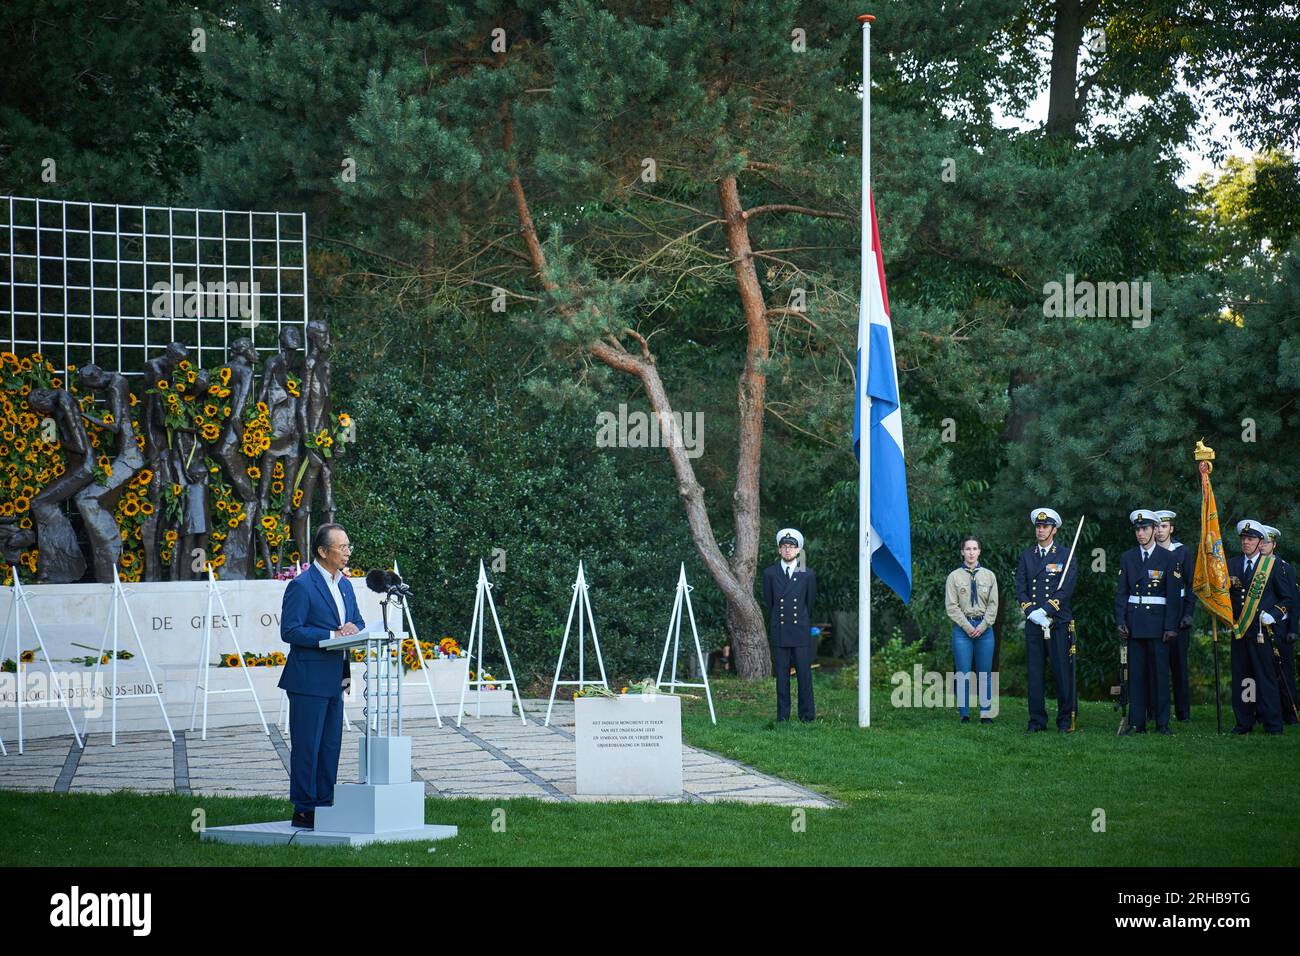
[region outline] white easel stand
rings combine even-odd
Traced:
[[[202,741],[207,739],[209,695],[217,694],[249,693],[253,698],[264,733],[269,736],[270,732],[246,663],[239,640],[210,563],[208,569],[207,609],[203,638],[200,651],[191,716],[190,731],[194,730],[199,699],[200,687],[202,691],[203,708]],[[212,626],[214,598],[222,610],[247,686],[210,691],[208,684],[210,673],[209,663],[212,650]]]
[[[408,601],[402,601],[402,607],[405,620],[421,664],[420,671],[432,705],[437,725],[440,729],[443,725],[437,703],[430,673],[430,668],[424,657]],[[394,572],[400,576],[400,571],[394,559]]]
[[[24,685],[23,677],[25,668],[22,657],[21,609],[25,611],[43,658],[50,670],[51,682],[66,713],[78,747],[84,749],[83,737],[77,730],[73,716],[62,686],[55,671],[29,603],[28,596],[20,581],[17,563],[12,568],[14,579],[12,589],[13,630],[16,649],[15,657],[16,661],[15,682],[17,714],[17,731],[18,753],[22,756],[24,749],[23,714]],[[8,616],[6,616],[6,633],[4,641],[0,646],[0,659],[2,659],[8,644]],[[2,737],[0,737],[0,755],[8,756]]]
[[[548,727],[557,690],[560,685],[578,686],[579,691],[588,684],[600,684],[608,690],[608,685],[591,608],[583,564],[580,559],[575,582],[572,586],[573,594],[561,648],[559,654],[544,725]],[[559,680],[574,616],[575,609],[578,609],[578,680]],[[591,634],[601,677],[599,681],[585,679],[584,662],[584,616],[590,624]],[[579,609],[579,597],[582,605]]]
[[[712,723],[716,726],[717,722],[708,679],[708,672],[697,631],[690,594],[693,589],[687,582],[684,563],[682,563],[677,584],[674,605],[670,620],[664,649],[656,681],[656,687],[673,694],[678,687],[705,688]],[[698,662],[703,683],[691,683],[678,681],[676,677],[680,648],[680,637],[683,602],[688,613]],[[667,686],[662,683],[670,648],[672,652],[672,666],[670,682]]]
[[[514,696],[522,724],[527,725],[526,716],[518,690],[513,669],[491,592],[492,585],[487,578],[484,563],[480,560],[474,610],[472,616],[467,656],[467,667],[459,704],[457,726],[462,727],[465,709],[465,694],[472,683],[476,687],[477,717],[481,717],[483,687],[488,684],[509,685]],[[490,607],[499,644],[509,676],[507,680],[484,681],[484,604]],[[477,678],[471,680],[469,674],[474,668],[474,654],[476,646],[478,650]]]
[[[148,674],[150,683],[154,689],[151,693],[137,696],[152,696],[157,699],[170,740],[175,742],[175,736],[153,673],[150,662],[127,599],[127,591],[123,588],[116,565],[114,565],[110,609],[101,641],[99,653],[92,679],[92,684],[103,662],[110,630],[112,634],[112,692],[109,696],[112,702],[111,735],[111,745],[116,747],[117,725],[117,668],[120,639],[119,601],[125,611]],[[81,730],[84,736],[89,720],[89,709]]]

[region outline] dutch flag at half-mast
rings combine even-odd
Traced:
[[[901,411],[896,372],[895,353],[877,220],[873,195],[870,199],[872,249],[875,260],[875,270],[868,268],[859,310],[857,354],[857,367],[860,375],[863,348],[869,328],[869,362],[867,389],[871,399],[870,446],[870,473],[869,477],[871,522],[870,535],[871,567],[877,577],[897,593],[906,604],[910,599],[912,576],[910,553],[910,522],[905,469]],[[861,413],[859,388],[855,387],[855,399],[853,439],[855,456],[860,460]]]

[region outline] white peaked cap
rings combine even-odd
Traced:
[[[785,528],[777,532],[776,539],[779,548],[782,539],[788,536],[795,538],[798,547],[801,548],[804,546],[804,538],[801,532],[793,528]]]

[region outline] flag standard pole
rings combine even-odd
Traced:
[[[870,479],[871,444],[871,401],[867,386],[871,332],[870,319],[869,268],[874,268],[872,243],[870,193],[870,28],[875,16],[865,14],[857,18],[862,25],[863,84],[862,99],[862,150],[859,343],[860,363],[857,385],[859,392],[859,549],[858,609],[859,625],[858,648],[859,665],[858,688],[858,714],[860,727],[870,727],[871,610],[870,605],[871,536]]]

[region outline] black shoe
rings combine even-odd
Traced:
[[[980,717],[980,723],[983,724],[988,725],[993,723],[993,719],[989,717]]]
[[[1130,729],[1134,734],[1144,734],[1148,732],[1145,726],[1131,726]]]
[[[291,827],[299,829],[314,829],[314,810],[300,812],[295,810],[291,822]]]
[[[1176,717],[1177,721],[1181,723],[1190,723],[1190,717]]]
[[[1266,733],[1269,735],[1283,735],[1283,728],[1278,728],[1276,729],[1266,729]]]
[[[814,722],[814,718],[802,718],[798,718],[801,723],[810,724]]]
[[[1026,727],[1026,733],[1045,732],[1047,728],[1045,726],[1043,727],[1036,726],[1031,723]]]
[[[970,716],[960,716],[960,723],[965,724],[970,723]]]
[[[1238,725],[1233,727],[1230,732],[1233,735],[1247,735],[1251,733],[1251,728]]]
[[[1156,731],[1160,734],[1168,736],[1174,736],[1173,731],[1167,726],[1162,727],[1158,727]]]

